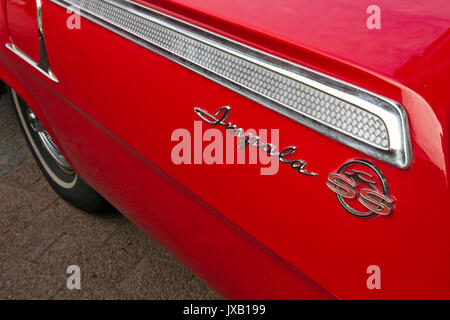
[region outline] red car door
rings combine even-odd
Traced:
[[[39,35],[37,21],[37,5],[41,0],[6,0],[6,10],[8,21],[8,26],[12,44],[19,50],[36,62],[39,62],[40,58],[39,39]]]

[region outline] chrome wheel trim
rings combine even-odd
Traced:
[[[32,129],[37,133],[39,137],[41,142],[45,149],[61,168],[69,174],[74,173],[73,169],[71,167],[47,131],[43,126],[32,110],[28,106],[26,113],[27,119],[29,122]]]
[[[25,119],[21,109],[17,94],[12,88],[13,101],[19,116],[20,122],[21,122],[28,140],[30,143],[32,148],[44,169],[54,182],[66,189],[70,189],[74,187],[78,180],[78,175],[73,171],[73,180],[69,182],[64,181],[55,174],[46,162],[41,153],[39,149],[35,143],[29,130]]]

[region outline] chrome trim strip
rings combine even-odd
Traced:
[[[72,6],[78,7],[83,17],[96,23],[120,35],[224,86],[323,134],[360,151],[401,168],[407,168],[411,162],[412,153],[407,115],[403,107],[396,102],[353,85],[255,49],[167,15],[128,0],[49,0],[65,8]],[[176,44],[170,42],[166,48],[147,37],[143,37],[143,28],[148,25],[136,25],[145,21],[151,23],[164,32],[173,32],[199,45],[206,45],[213,50],[219,50],[228,58],[237,59],[262,70],[267,70],[272,75],[281,76],[277,79],[288,79],[313,90],[312,95],[323,95],[343,102],[381,120],[386,129],[388,142],[386,146],[377,145],[322,121],[262,93],[196,62],[189,58],[190,51],[183,54],[167,48]],[[133,23],[126,25],[127,21],[119,21],[118,15],[129,19],[131,14],[134,18]],[[313,101],[314,106],[319,104]]]
[[[15,47],[14,44],[8,43],[5,44],[6,48],[7,48],[19,57],[48,78],[53,81],[57,83],[59,83],[59,81],[56,77],[50,70],[46,71],[42,69],[39,65],[39,64]]]
[[[44,38],[42,18],[42,4],[41,0],[36,0],[37,22],[37,26],[39,37],[40,61],[38,62],[35,61],[22,52],[12,43],[6,43],[6,47],[15,54],[34,68],[51,80],[59,84],[59,81],[56,77],[51,71],[48,56]]]
[[[36,0],[37,18],[37,25],[38,31],[41,36],[43,36],[43,32],[42,15],[42,4],[41,0]]]
[[[43,28],[42,15],[42,0],[36,0],[37,20],[37,27],[39,35],[39,40],[38,38],[39,43],[40,53],[40,60],[38,64],[38,67],[48,74],[53,81],[59,83],[56,77],[52,72],[50,68],[50,65],[47,51],[45,41]]]

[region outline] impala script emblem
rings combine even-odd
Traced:
[[[210,124],[220,126],[224,126],[226,131],[234,135],[241,140],[237,145],[238,149],[244,149],[249,145],[253,147],[258,148],[272,157],[278,158],[280,162],[289,164],[296,171],[302,174],[310,176],[317,176],[317,173],[311,172],[305,169],[307,162],[300,159],[292,160],[294,159],[286,159],[295,154],[298,148],[292,145],[283,149],[278,153],[274,151],[278,148],[274,144],[268,143],[262,143],[259,136],[249,133],[245,133],[244,129],[240,128],[236,125],[226,121],[231,111],[230,106],[225,106],[216,111],[213,116],[206,111],[199,108],[194,108],[194,110],[201,119]]]
[[[387,181],[381,170],[369,161],[357,159],[349,161],[344,164],[335,172],[329,174],[326,184],[336,195],[337,199],[344,209],[353,215],[358,217],[389,216],[393,210],[394,199],[390,195]],[[317,176],[317,173],[306,170],[307,162],[301,159],[295,158],[291,159],[293,155],[297,152],[297,146],[289,146],[276,153],[277,145],[261,141],[261,137],[239,127],[231,122],[227,121],[231,111],[228,105],[217,110],[213,115],[202,109],[198,108],[194,108],[195,113],[205,122],[212,125],[223,127],[226,132],[231,134],[238,139],[236,148],[242,150],[250,146],[262,151],[271,157],[277,158],[282,163],[287,163],[296,171],[302,174],[310,176]]]
[[[327,186],[335,193],[339,202],[347,211],[356,216],[361,217],[370,217],[378,215],[387,215],[391,214],[394,201],[390,196],[387,182],[382,172],[376,166],[369,162],[364,160],[353,160],[342,165],[336,173],[329,173]]]

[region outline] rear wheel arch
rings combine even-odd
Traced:
[[[12,89],[20,96],[39,118],[44,125],[51,131],[51,127],[49,124],[45,115],[42,111],[37,100],[33,98],[27,89],[18,81],[11,75],[7,73],[0,67],[0,79],[5,85],[8,89],[8,87]]]
[[[22,131],[33,156],[46,179],[52,187],[61,197],[75,206],[87,212],[94,212],[103,211],[111,208],[108,202],[92,188],[68,165],[69,170],[64,168],[54,160],[45,145],[40,139],[42,139],[42,133],[33,126],[34,121],[30,121],[28,110],[34,116],[36,116],[39,123],[39,128],[44,129],[46,136],[50,138],[52,144],[61,156],[59,149],[53,142],[51,133],[46,131],[46,125],[40,122],[39,116],[35,111],[28,103],[13,87],[7,87],[8,95]]]

